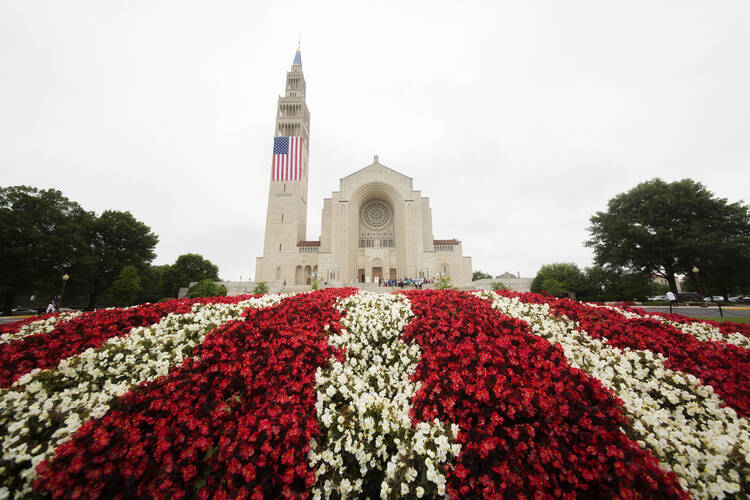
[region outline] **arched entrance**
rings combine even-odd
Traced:
[[[395,186],[379,182],[373,182],[359,187],[351,197],[347,223],[348,229],[348,244],[342,245],[349,248],[349,255],[347,273],[361,282],[374,282],[390,278],[406,269],[405,205],[400,193]]]
[[[384,278],[383,271],[383,262],[380,258],[376,258],[372,260],[371,275],[371,280],[373,283],[377,283],[381,282]]]

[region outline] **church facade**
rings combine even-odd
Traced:
[[[472,258],[463,256],[461,242],[456,239],[434,239],[430,201],[414,188],[412,179],[380,163],[376,155],[372,163],[341,179],[338,191],[324,199],[320,239],[311,241],[306,239],[310,114],[305,101],[306,86],[298,47],[291,69],[287,74],[285,94],[278,99],[273,158],[271,169],[263,254],[256,262],[256,281],[266,281],[277,287],[296,285],[309,285],[314,278],[332,285],[348,285],[354,283],[376,283],[390,279],[417,278],[432,279],[443,275],[449,277],[453,285],[466,285],[472,281]]]

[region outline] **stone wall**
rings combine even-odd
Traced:
[[[484,279],[473,281],[466,287],[461,287],[465,289],[481,289],[490,290],[491,288],[490,284],[493,282],[500,282],[510,289],[517,292],[529,292],[533,278],[500,278]]]

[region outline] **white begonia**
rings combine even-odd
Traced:
[[[41,320],[33,321],[21,326],[18,331],[11,333],[5,333],[0,336],[0,343],[10,343],[24,338],[31,335],[47,333],[51,332],[61,323],[66,322],[81,315],[79,310],[74,312],[62,312],[58,315]]]
[[[337,307],[343,314],[341,333],[329,335],[329,343],[345,350],[345,359],[343,364],[332,357],[329,369],[316,371],[317,409],[322,428],[322,442],[311,440],[310,463],[316,469],[316,480],[312,495],[317,498],[329,498],[332,494],[362,496],[363,472],[374,468],[385,473],[385,478],[380,486],[380,498],[387,498],[408,494],[420,471],[425,471],[431,483],[422,485],[416,491],[425,492],[425,487],[441,496],[445,495],[445,478],[441,471],[443,466],[459,454],[460,448],[450,430],[438,421],[412,426],[409,414],[412,400],[420,386],[412,381],[421,352],[418,345],[405,343],[401,334],[413,315],[405,296],[361,293],[338,301]],[[437,464],[429,457],[441,457]],[[352,460],[343,460],[344,455]]]
[[[550,314],[549,304],[528,304],[484,290],[476,294],[492,301],[494,308],[509,316],[528,322],[531,332],[561,346],[570,364],[597,379],[624,402],[624,410],[631,423],[628,434],[641,446],[649,450],[658,458],[663,469],[674,471],[681,485],[696,498],[721,498],[734,495],[739,491],[750,492],[750,422],[725,405],[711,387],[703,384],[691,374],[676,372],[665,367],[665,358],[660,354],[645,350],[620,349],[609,345],[603,340],[590,337],[576,322]]]
[[[9,388],[0,390],[0,430],[6,431],[0,439],[0,484],[7,485],[13,480],[10,469],[25,480],[20,488],[11,492],[15,498],[25,496],[30,492],[30,483],[34,479],[36,466],[54,453],[55,448],[71,437],[87,419],[102,417],[109,409],[109,403],[135,386],[166,374],[190,355],[193,346],[202,342],[206,335],[219,326],[239,317],[245,309],[274,306],[284,298],[279,295],[265,295],[233,304],[209,303],[195,303],[189,313],[167,315],[154,325],[133,328],[128,335],[109,339],[98,349],[90,348],[78,355],[62,360],[56,368],[34,371],[20,378]],[[29,422],[33,419],[44,436],[42,440],[28,434]],[[52,418],[48,409],[54,409],[56,417]],[[65,415],[64,421],[60,423],[59,415]]]

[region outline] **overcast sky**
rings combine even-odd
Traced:
[[[311,122],[308,240],[319,238],[322,199],[338,188],[339,179],[365,166],[378,154],[383,164],[413,178],[415,188],[431,199],[435,239],[459,238],[476,268],[495,274],[508,271],[532,277],[543,263],[569,262],[590,266],[593,253],[583,246],[590,217],[614,196],[656,176],[671,181],[691,177],[732,202],[750,198],[750,1],[598,1],[376,2],[371,9],[356,7],[359,2],[231,1],[67,1],[0,0],[0,166],[3,186],[21,184],[58,189],[90,211],[128,210],[159,235],[156,264],[171,263],[182,253],[198,252],[219,266],[222,279],[254,277],[255,259],[262,251],[276,105],[300,34]]]

